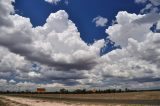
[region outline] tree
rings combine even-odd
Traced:
[[[68,90],[67,90],[63,88],[64,89],[60,89],[60,93],[66,94],[67,92],[68,94]]]

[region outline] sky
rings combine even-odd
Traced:
[[[84,1],[80,0],[0,0],[0,78],[0,90],[10,90],[17,91],[21,86],[21,90],[29,90],[33,91],[38,87],[45,87],[49,91],[54,91],[61,88],[74,89],[82,88],[89,89],[97,88],[98,89],[106,89],[113,88],[122,89],[126,88],[135,89],[160,89],[160,30],[160,0],[88,0]]]
[[[25,17],[29,17],[31,21],[31,22],[34,27],[44,25],[48,16],[52,13],[57,11],[60,10],[65,10],[69,15],[69,19],[70,19],[76,24],[77,28],[81,34],[81,38],[88,44],[92,44],[96,40],[102,39],[106,39],[106,35],[107,37],[109,35],[105,33],[105,29],[109,26],[112,25],[112,20],[114,20],[116,15],[119,11],[123,11],[123,10],[127,11],[131,13],[139,13],[139,11],[145,6],[143,5],[139,5],[135,4],[134,0],[130,1],[126,0],[118,1],[117,0],[115,4],[115,1],[111,0],[101,0],[97,2],[97,0],[92,0],[92,2],[88,0],[84,2],[85,1],[79,0],[71,0],[67,1],[64,0],[61,2],[57,2],[57,4],[51,3],[51,4],[46,2],[43,0],[34,0],[36,1],[30,0],[16,0],[15,4],[14,4],[17,15],[18,14]],[[97,26],[96,27],[95,22],[93,22],[93,19],[99,17],[99,16],[103,18],[107,18],[107,22],[105,23],[104,24],[103,21],[101,26]],[[113,47],[113,45],[112,45],[105,49],[105,50],[102,54],[109,52],[118,47]]]

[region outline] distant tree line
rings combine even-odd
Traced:
[[[60,89],[60,91],[56,93],[69,94],[85,94],[98,93],[116,93],[129,92],[137,92],[137,90],[131,90],[126,88],[125,90],[119,89],[113,89],[99,90],[101,89],[97,90],[95,89],[91,90],[81,89],[77,89],[73,91],[70,91],[66,89]]]
[[[60,89],[59,91],[51,92],[43,92],[43,94],[99,94],[104,93],[102,94],[107,93],[120,93],[131,92],[135,92],[150,91],[160,91],[160,89],[150,90],[135,90],[129,89],[127,88],[123,90],[121,89],[110,89],[102,90],[98,89],[100,90],[95,89],[91,90],[81,89],[72,90],[72,91],[62,88],[64,89]],[[27,90],[25,91],[15,91],[17,92],[13,91],[0,91],[0,94],[37,94],[37,92],[32,92]]]

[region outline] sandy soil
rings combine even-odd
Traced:
[[[11,103],[13,102],[21,104],[21,106],[24,106],[22,105],[27,106],[27,105],[30,106],[104,106],[102,105],[91,105],[87,104],[89,105],[85,104],[75,104],[60,102],[62,103],[48,101],[37,99],[30,99],[26,98],[14,97],[4,96],[6,97],[2,97],[6,99],[6,100],[13,101]],[[116,106],[122,106],[120,105],[113,105]],[[16,106],[12,104],[10,105],[12,106]],[[112,105],[107,105],[110,106]]]
[[[14,101],[11,100],[4,97],[1,97],[0,95],[0,106],[27,106],[29,105],[22,104],[18,102]]]

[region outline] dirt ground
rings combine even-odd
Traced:
[[[10,100],[9,98],[5,97],[0,97],[0,106],[28,106],[28,105],[21,103],[18,101]]]
[[[1,95],[0,100],[0,106],[159,106],[157,105],[134,105],[118,104],[107,104],[103,105],[101,104],[102,105],[92,104],[76,103],[62,102],[53,102],[45,100],[39,99],[28,98],[16,97],[4,96],[2,97]]]
[[[4,96],[0,98],[0,106],[123,106],[121,105],[108,105],[110,104],[106,105],[101,105],[87,104],[77,103],[61,102],[53,102],[45,100],[37,99],[32,99],[26,98],[16,97]]]
[[[0,98],[0,106],[160,106],[160,92],[158,91],[154,92],[138,92],[126,93],[100,94],[59,94],[19,94],[1,95]]]

